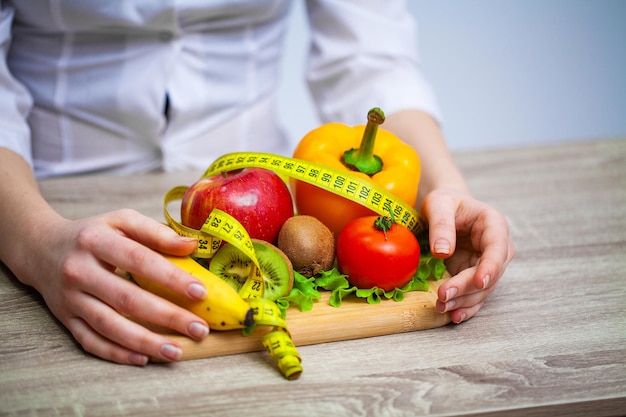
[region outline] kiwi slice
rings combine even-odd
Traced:
[[[264,298],[275,300],[289,293],[293,286],[293,268],[290,260],[280,249],[265,241],[252,239],[252,243],[259,263],[264,282]],[[221,278],[238,291],[249,277],[253,263],[248,257],[233,245],[227,244],[218,250],[210,261],[209,270]]]

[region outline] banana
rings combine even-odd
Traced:
[[[234,289],[219,277],[203,267],[190,257],[178,257],[162,254],[166,259],[203,282],[207,290],[207,297],[202,300],[192,300],[183,295],[178,294],[149,279],[136,275],[130,275],[140,287],[192,312],[207,321],[212,330],[225,330],[240,329],[254,324],[253,309]]]

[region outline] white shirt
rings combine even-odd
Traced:
[[[38,178],[92,172],[130,173],[152,170],[204,169],[219,155],[240,150],[261,151],[290,154],[290,143],[281,132],[275,112],[282,41],[288,24],[290,0],[0,0],[0,48],[4,57],[0,63],[0,145],[21,154],[33,167]],[[435,98],[418,65],[416,26],[402,1],[346,0],[308,0],[307,7],[311,32],[311,46],[306,76],[321,119],[360,125],[370,107],[380,107],[387,113],[409,108],[423,109],[440,119]]]

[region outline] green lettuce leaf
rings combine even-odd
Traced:
[[[283,318],[285,318],[287,308],[291,305],[294,305],[299,307],[301,311],[310,311],[313,307],[314,302],[320,299],[321,295],[317,288],[314,277],[308,278],[295,271],[294,272],[294,284],[292,289],[289,294],[276,300],[278,306],[281,311]]]
[[[330,291],[329,305],[340,308],[343,298],[351,294],[363,299],[370,304],[378,304],[384,299],[392,299],[398,302],[403,301],[405,292],[414,291],[428,291],[429,287],[427,280],[439,280],[444,276],[446,269],[443,259],[434,258],[429,251],[427,237],[417,237],[420,242],[421,252],[419,267],[412,279],[405,286],[387,292],[379,288],[359,289],[349,283],[346,275],[340,273],[336,267],[328,271],[324,271],[314,277],[307,278],[294,271],[294,287],[288,295],[276,301],[284,316],[287,308],[292,305],[298,306],[301,311],[308,311],[312,309],[315,302],[320,300],[321,296],[319,290]]]

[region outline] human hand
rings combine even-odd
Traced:
[[[472,317],[478,312],[494,289],[504,271],[514,256],[514,246],[510,235],[507,221],[501,214],[486,204],[475,199],[468,194],[446,189],[438,189],[426,196],[422,205],[422,212],[429,224],[429,239],[431,252],[434,256],[446,259],[446,266],[453,277],[439,287],[436,307],[439,312],[450,312],[452,321],[458,324]]]
[[[181,238],[167,226],[131,210],[124,209],[84,220],[70,221],[60,218],[47,223],[44,230],[38,229],[39,236],[45,236],[47,240],[31,248],[29,266],[17,276],[24,282],[33,286],[40,292],[51,311],[69,330],[86,351],[105,359],[124,364],[145,365],[151,356],[166,361],[178,360],[182,352],[179,344],[165,336],[155,333],[127,317],[132,317],[144,322],[175,330],[196,339],[203,339],[208,333],[207,323],[188,311],[145,291],[115,272],[117,268],[154,279],[172,290],[194,299],[203,299],[207,291],[200,281],[175,266],[154,251],[182,256],[190,254],[196,248],[196,239]]]

